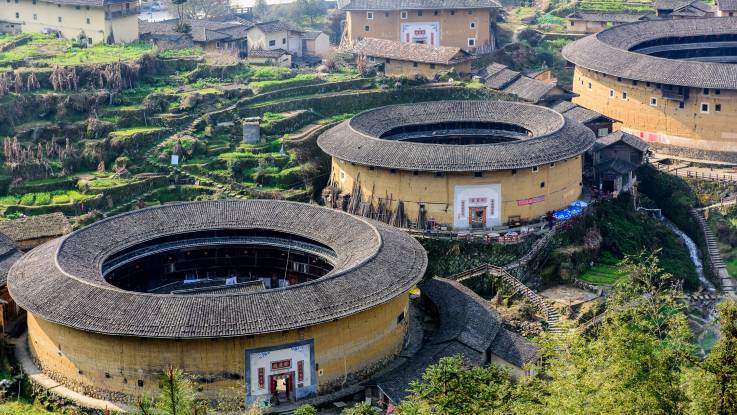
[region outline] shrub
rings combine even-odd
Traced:
[[[65,194],[61,195],[56,195],[52,196],[52,200],[53,204],[67,204],[71,201],[69,196]]]
[[[31,206],[34,204],[35,196],[33,193],[28,193],[23,195],[22,195],[20,199],[20,204],[24,206]]]
[[[38,206],[48,205],[51,203],[52,197],[50,193],[46,192],[42,192],[40,193],[36,193],[35,196],[35,202],[34,204]]]
[[[0,205],[10,206],[13,205],[17,205],[19,201],[18,197],[11,195],[5,195],[7,196],[0,197]]]

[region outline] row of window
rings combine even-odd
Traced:
[[[15,16],[16,19],[20,19],[20,13],[16,11]],[[37,15],[35,12],[32,17],[33,21],[37,20]],[[88,18],[86,18],[86,24],[91,24],[91,20],[88,16]],[[62,23],[62,16],[58,16],[58,18],[57,18],[59,23]]]
[[[373,20],[375,16],[375,12],[371,11],[367,11],[366,18],[369,20]],[[400,11],[400,19],[407,19],[409,15],[409,11]],[[419,9],[416,13],[418,17],[422,17],[424,11]],[[432,11],[433,16],[438,16],[441,12],[437,10]],[[456,11],[455,10],[451,10],[447,12],[451,15],[455,15]],[[468,10],[467,13],[469,15],[473,15],[473,10]],[[384,12],[385,17],[389,17],[390,13],[388,12]]]
[[[705,95],[709,95],[712,93],[715,95],[720,95],[722,90],[718,89],[703,88],[702,90],[702,94]],[[639,81],[635,80],[630,81],[634,87],[635,86],[639,85]],[[656,83],[656,88],[659,89],[663,86],[659,83]],[[621,77],[617,77],[617,81],[619,82],[623,82],[623,79]],[[645,82],[645,86],[649,87],[651,86],[651,82]],[[602,74],[604,78],[606,78],[606,74]],[[583,80],[581,80],[581,81],[583,85]]]
[[[276,40],[269,40],[269,47],[272,47],[276,46]],[[287,40],[286,38],[282,38],[282,45],[286,45],[287,44]]]
[[[534,166],[530,168],[532,172],[535,173],[539,172],[539,166]],[[483,177],[483,172],[474,172],[474,177],[478,178]],[[436,172],[434,176],[441,177],[444,175],[443,172]],[[553,162],[549,164],[549,168],[555,168],[556,164],[557,163]],[[390,169],[390,174],[397,174],[397,169]],[[513,175],[517,174],[517,169],[511,169],[512,176]],[[343,171],[341,170],[340,178],[343,180],[345,176]],[[413,171],[413,175],[417,176],[419,175],[419,171]],[[369,170],[375,170],[375,167],[371,166],[370,165]],[[544,181],[541,185],[541,187],[544,187]]]

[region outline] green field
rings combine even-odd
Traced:
[[[614,255],[607,251],[603,251],[596,260],[594,266],[578,277],[578,279],[591,284],[598,285],[612,285],[623,276],[623,273],[619,270],[617,265],[619,261]]]
[[[47,411],[39,406],[27,403],[21,402],[7,402],[9,403],[0,404],[0,415],[53,415],[53,413]]]

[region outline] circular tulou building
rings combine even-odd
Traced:
[[[8,284],[12,296],[28,313],[28,342],[33,358],[46,374],[68,387],[102,398],[117,400],[158,392],[158,377],[170,365],[188,372],[207,395],[214,398],[223,393],[243,394],[248,403],[276,396],[294,401],[324,393],[367,377],[399,353],[408,327],[408,291],[421,279],[426,267],[426,254],[418,242],[396,229],[333,210],[299,203],[255,200],[184,203],[140,210],[107,219],[34,249],[11,269]]]
[[[415,226],[423,228],[439,225],[457,229],[484,228],[533,220],[568,205],[580,196],[582,185],[582,154],[593,145],[594,136],[591,130],[551,109],[528,104],[502,101],[444,101],[382,107],[361,113],[322,134],[318,139],[318,146],[332,157],[332,172],[325,200],[332,206],[379,219],[400,226]]]
[[[737,125],[733,122],[737,107],[737,17],[708,18],[644,21],[616,26],[568,45],[563,50],[564,57],[576,66],[573,83],[573,91],[580,96],[573,99],[575,103],[617,120],[622,130],[654,143],[664,151],[696,158],[710,158],[737,161]]]

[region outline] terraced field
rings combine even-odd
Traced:
[[[621,270],[617,267],[618,260],[609,253],[605,252],[599,256],[592,267],[577,278],[583,281],[595,285],[612,285],[624,275]]]

